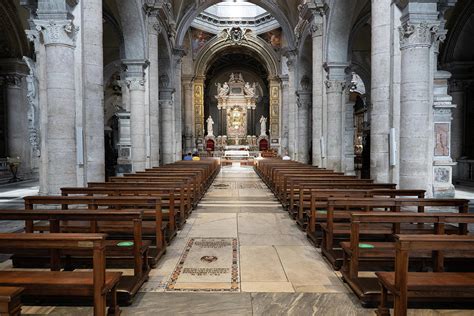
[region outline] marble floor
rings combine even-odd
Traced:
[[[272,194],[250,167],[225,167],[221,172],[197,208],[172,243],[156,269],[151,272],[149,281],[142,287],[133,305],[123,308],[123,315],[331,315],[374,315],[374,310],[362,308],[356,298],[341,280],[339,273],[332,270],[321,255],[307,240],[305,235],[287,215]],[[27,307],[22,311],[27,315],[91,315],[91,307]],[[474,315],[474,311],[430,310],[411,310],[409,315]]]

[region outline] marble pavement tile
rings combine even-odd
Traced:
[[[323,261],[320,255],[314,251],[314,247],[310,246],[305,247],[303,246],[275,246],[279,256],[289,280],[294,286],[299,285],[331,285],[332,283],[328,276],[334,275],[332,271]]]
[[[266,213],[262,214],[256,213],[239,213],[238,216],[238,230],[239,234],[275,234],[278,232],[276,227],[277,223],[276,219],[275,214],[271,213]]]
[[[303,293],[252,293],[252,299],[253,315],[271,316],[284,315],[294,316],[311,315],[338,316],[347,315],[360,316],[373,315],[373,311],[368,309],[363,309],[359,303],[345,294],[325,294]]]
[[[276,232],[272,234],[246,234],[240,233],[239,238],[241,246],[296,246],[307,246],[311,247],[310,243],[305,236],[293,235],[289,235],[279,234]]]
[[[276,292],[281,293],[286,292],[290,293],[295,292],[294,288],[290,282],[241,282],[241,291],[244,292]]]
[[[214,316],[231,315],[252,316],[252,311],[251,298],[249,293],[224,294],[218,293],[148,293],[144,294],[139,294],[132,306],[123,308],[122,315],[141,316],[158,315],[162,316],[183,315],[207,315]]]
[[[288,281],[284,271],[274,247],[268,246],[240,246],[240,253],[241,277],[241,282],[286,282]]]

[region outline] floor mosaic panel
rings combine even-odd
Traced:
[[[239,263],[239,249],[237,238],[190,238],[180,259],[166,286],[166,291],[219,292],[234,292],[239,291],[240,278]]]

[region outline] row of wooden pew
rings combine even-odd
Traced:
[[[341,270],[343,278],[366,307],[379,305],[377,313],[381,315],[390,315],[388,307],[393,298],[395,315],[407,315],[407,302],[427,302],[431,304],[456,301],[468,304],[474,297],[474,237],[468,234],[468,224],[474,223],[474,214],[468,214],[468,199],[440,199],[426,198],[424,190],[399,190],[394,183],[376,183],[369,179],[360,179],[340,173],[295,162],[272,159],[259,160],[254,169],[272,191],[301,229],[305,230],[309,239],[321,252],[335,270]]]
[[[19,295],[22,302],[32,306],[46,302],[50,305],[71,304],[94,304],[94,315],[120,315],[119,305],[130,305],[140,288],[148,279],[150,270],[155,268],[167,247],[211,184],[219,172],[220,166],[215,159],[196,161],[184,161],[118,177],[111,178],[109,182],[88,183],[87,187],[62,188],[59,196],[29,196],[24,198],[25,208],[20,210],[0,210],[0,220],[20,220],[25,222],[25,233],[0,234],[0,253],[10,254],[14,270],[0,270],[0,314],[19,315]],[[133,269],[132,275],[124,275],[120,269]]]

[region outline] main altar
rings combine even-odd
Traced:
[[[207,126],[207,134],[205,137],[205,147],[207,152],[213,152],[214,156],[222,157],[226,159],[246,159],[258,156],[259,152],[269,148],[269,138],[267,135],[267,118],[262,116],[259,120],[260,126],[260,132],[258,135],[255,130],[256,121],[255,112],[258,96],[257,90],[258,86],[257,83],[246,82],[241,73],[231,73],[228,81],[221,83],[217,83],[217,95],[215,95],[219,117],[213,118],[211,114],[206,120]],[[215,136],[214,129],[215,119],[220,124],[218,130],[222,135]]]
[[[230,144],[239,145],[247,144],[248,126],[249,119],[248,115],[252,116],[252,110],[255,110],[256,106],[256,83],[250,84],[249,82],[245,82],[241,73],[232,73],[228,82],[224,82],[222,85],[218,82],[218,93],[215,97],[218,101],[217,107],[225,117],[226,125],[224,134],[230,142]]]

